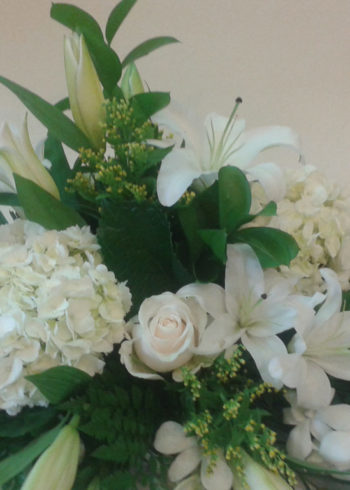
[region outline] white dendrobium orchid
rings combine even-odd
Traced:
[[[103,139],[103,131],[102,124],[105,120],[105,113],[104,100],[102,88],[83,36],[73,32],[72,37],[65,37],[64,46],[64,56],[66,79],[71,109],[74,120],[78,126],[89,139],[95,148],[100,148],[104,146]]]
[[[247,173],[250,180],[259,180],[271,198],[276,200],[281,198],[284,192],[283,175],[279,167],[273,163],[264,163],[252,166],[252,162],[257,155],[265,149],[277,146],[284,146],[297,150],[300,154],[298,137],[290,128],[282,126],[268,126],[245,132],[245,120],[236,120],[235,115],[240,102],[238,98],[233,111],[229,118],[212,113],[207,116],[204,125],[204,133],[202,128],[198,131],[194,128],[189,131],[185,120],[183,136],[185,143],[185,148],[176,148],[165,157],[161,165],[157,182],[157,189],[159,201],[165,206],[172,206],[195,180],[198,186],[211,184],[217,177],[218,171],[223,167],[229,165],[236,166]],[[169,127],[173,126],[169,121]]]
[[[327,298],[316,314],[312,308],[305,305],[300,308],[300,317],[295,327],[297,332],[288,347],[289,352],[271,359],[268,367],[270,374],[290,388],[295,388],[297,392],[298,405],[305,408],[316,409],[327,406],[332,395],[333,391],[326,373],[344,380],[350,380],[350,311],[340,312],[342,297],[341,288],[335,272],[327,268],[320,271],[327,286]]]
[[[288,393],[287,398],[291,404],[291,408],[284,409],[284,423],[295,426],[290,433],[287,442],[287,452],[293,457],[300,459],[306,459],[317,453],[321,456],[326,466],[330,465],[336,469],[342,471],[350,469],[350,405],[342,404],[333,405],[321,408],[316,411],[302,408],[297,406],[297,399],[295,393]]]
[[[227,260],[225,282],[225,290],[216,284],[193,284],[183,287],[178,294],[195,297],[204,309],[212,316],[213,320],[203,333],[198,347],[193,349],[195,353],[202,355],[215,355],[229,348],[240,339],[243,344],[253,357],[263,379],[267,382],[273,381],[267,369],[268,361],[273,357],[287,352],[284,343],[278,338],[278,334],[293,327],[296,319],[296,311],[292,305],[290,293],[291,283],[272,271],[264,272],[254,251],[246,244],[234,244],[227,247]]]
[[[233,474],[226,462],[222,453],[218,452],[216,461],[211,472],[207,471],[208,463],[208,459],[201,452],[195,437],[187,437],[181,424],[169,420],[161,425],[156,434],[154,444],[155,449],[161,453],[167,455],[173,455],[178,454],[170,466],[168,472],[168,477],[171,482],[180,482],[175,490],[189,490],[195,488],[203,488],[206,490],[231,490],[233,483]],[[201,465],[200,473],[200,477],[191,474]]]
[[[29,137],[27,122],[27,115],[25,115],[20,134],[15,129],[11,128],[5,123],[2,128],[0,136],[0,173],[1,191],[6,192],[16,192],[16,188],[13,173],[32,181],[59,200],[59,192],[53,179],[44,166],[43,161],[35,152]]]

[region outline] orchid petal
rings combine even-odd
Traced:
[[[158,429],[155,436],[154,445],[155,449],[159,452],[166,455],[170,455],[174,454],[179,453],[187,449],[196,445],[196,441],[195,437],[190,437],[186,436],[183,426],[173,421],[167,421],[162,424]]]
[[[280,379],[287,387],[294,388],[298,385],[299,380],[304,377],[307,369],[306,361],[298,354],[286,354],[278,357],[272,357],[268,364],[268,368],[270,375],[273,379]]]
[[[215,460],[215,464],[212,468],[212,471],[208,472],[208,467],[211,463],[210,458],[204,458],[202,462],[201,469],[201,481],[203,485],[206,490],[230,490],[232,486],[233,482],[233,475],[231,470],[227,464],[221,452],[217,452],[217,459]]]
[[[247,170],[248,177],[250,177],[250,180],[257,180],[261,185],[264,189],[268,199],[278,202],[278,201],[282,200],[286,192],[286,186],[285,179],[284,175],[282,171],[276,164],[272,163],[262,163],[252,167]]]
[[[324,409],[319,410],[315,417],[325,423],[333,429],[340,431],[350,431],[350,405],[344,404],[336,404],[328,407]]]
[[[345,470],[350,469],[350,431],[334,431],[328,433],[322,440],[320,446],[319,451],[322,457],[328,462],[336,466],[341,471]]]
[[[168,472],[168,477],[171,482],[176,482],[181,480],[185,477],[192,473],[199,464],[201,459],[199,448],[196,446],[192,446],[182,451],[174,460],[170,466]]]
[[[199,177],[203,171],[199,168],[197,158],[193,152],[187,149],[175,149],[166,156],[163,160],[158,174],[157,183],[157,192],[160,203],[164,206],[172,206],[183,194],[191,184],[193,180]]]
[[[308,420],[294,427],[289,435],[286,445],[287,452],[290,456],[295,457],[299,459],[305,459],[311,453],[312,449],[312,442],[311,438],[309,424]]]
[[[242,145],[235,154],[235,163],[239,168],[244,169],[248,168],[251,161],[262,151],[277,146],[281,146],[288,147],[296,151],[300,154],[300,143],[297,134],[289,128],[284,126],[267,126],[244,132],[240,142]]]

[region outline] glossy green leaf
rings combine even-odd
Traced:
[[[10,480],[25,469],[30,464],[48,447],[53,443],[62,428],[63,422],[60,425],[45,433],[18,452],[9,456],[0,462],[0,485],[2,485]]]
[[[57,366],[49,369],[41,373],[33,375],[26,376],[26,379],[33,383],[46,398],[50,403],[55,404],[63,402],[77,390],[81,388],[91,380],[91,377],[85,372],[70,366]]]
[[[238,168],[231,166],[227,166],[219,170],[218,184],[219,186],[219,205],[220,227],[224,229],[229,233],[238,227],[245,219],[249,214],[251,203],[251,192],[249,183],[243,172]]]
[[[24,407],[15,417],[7,414],[4,410],[0,410],[0,438],[17,438],[26,435],[37,435],[43,432],[48,426],[48,424],[52,424],[53,420],[57,417],[57,410],[52,406],[50,407]]]
[[[73,5],[56,3],[51,6],[51,17],[72,30],[77,32],[83,34],[90,54],[92,58],[100,80],[106,91],[110,94],[121,75],[122,68],[117,54],[105,43],[103,34],[98,24],[92,16],[83,10]]]
[[[14,174],[19,201],[23,209],[27,219],[38,223],[47,229],[51,229],[62,230],[74,225],[84,226],[85,222],[77,212],[60,201],[56,199],[50,194],[33,182],[18,175]]]
[[[166,92],[150,92],[138,94],[130,98],[129,102],[133,108],[136,116],[141,122],[148,119],[157,112],[167,106],[170,102],[170,94]]]
[[[127,281],[132,294],[134,311],[137,312],[140,304],[147,297],[167,291],[175,291],[182,286],[191,281],[192,277],[188,276],[179,262],[173,250],[169,224],[165,213],[157,206],[145,203],[139,204],[132,202],[115,203],[109,202],[104,205],[98,231],[98,236],[104,261],[107,267],[114,272],[119,281]]]
[[[129,13],[132,8],[135,4],[137,0],[123,0],[117,4],[109,15],[106,26],[106,30],[105,30],[107,42],[110,44],[119,28]]]
[[[66,195],[65,187],[67,183],[67,179],[72,176],[72,170],[69,165],[61,143],[61,142],[54,137],[49,133],[48,133],[44,148],[44,157],[51,162],[50,174],[51,174],[60,193],[61,198]]]
[[[201,230],[198,232],[200,236],[206,245],[211,249],[214,254],[219,260],[221,263],[225,264],[227,259],[226,255],[227,235],[226,230],[212,230],[206,229],[208,230]]]
[[[231,243],[239,242],[249,244],[255,251],[263,268],[276,267],[280,265],[289,265],[290,261],[296,257],[299,249],[297,244],[292,236],[280,230],[264,227],[256,227],[252,228],[248,228],[237,231],[231,234],[228,241]]]
[[[277,212],[277,206],[276,202],[272,201],[270,201],[262,210],[255,215],[256,216],[275,216]]]
[[[63,3],[53,3],[51,7],[50,14],[51,18],[64,25],[73,31],[80,32],[85,35],[87,34],[103,41],[103,34],[97,21],[87,12],[74,5]]]
[[[9,80],[4,77],[0,76],[0,82],[12,91],[42,124],[58,139],[74,150],[78,151],[82,147],[88,148],[92,146],[89,141],[82,131],[66,116],[56,107],[47,102],[39,96],[17,84]]]
[[[170,44],[179,42],[177,39],[169,36],[163,36],[159,37],[156,37],[148,40],[142,43],[132,50],[125,58],[122,63],[123,68],[133,61],[142,57],[163,46]]]
[[[0,193],[0,205],[4,205],[17,207],[20,206],[17,194],[13,193]]]
[[[55,105],[55,107],[59,109],[59,110],[63,112],[63,111],[68,110],[70,109],[70,105],[69,98],[67,97],[64,98],[58,101]]]

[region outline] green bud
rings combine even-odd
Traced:
[[[124,73],[121,83],[121,89],[124,95],[127,100],[133,96],[140,93],[144,93],[144,89],[142,81],[138,71],[135,64],[132,61],[127,67]]]

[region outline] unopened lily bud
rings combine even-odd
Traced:
[[[8,190],[16,193],[15,181],[14,183],[13,173],[32,181],[57,199],[60,199],[58,189],[53,179],[34,150],[29,137],[27,122],[27,116],[26,114],[20,133],[11,128],[5,123],[2,128],[0,136],[0,180],[3,186],[7,186]]]
[[[80,450],[80,439],[78,431],[71,425],[66,425],[60,432],[55,440],[52,444],[39,458],[30,472],[21,489],[22,490],[70,490],[73,486],[77,470]]]
[[[135,95],[140,93],[144,93],[144,87],[140,76],[135,64],[132,61],[127,67],[124,73],[121,83],[121,89],[123,93],[125,98],[128,99]]]
[[[103,139],[103,130],[102,125],[106,119],[103,93],[101,85],[95,68],[83,37],[74,32],[71,37],[65,37],[64,44],[64,57],[66,77],[70,106],[75,123],[81,129],[91,142],[94,148],[100,148],[104,146]]]

